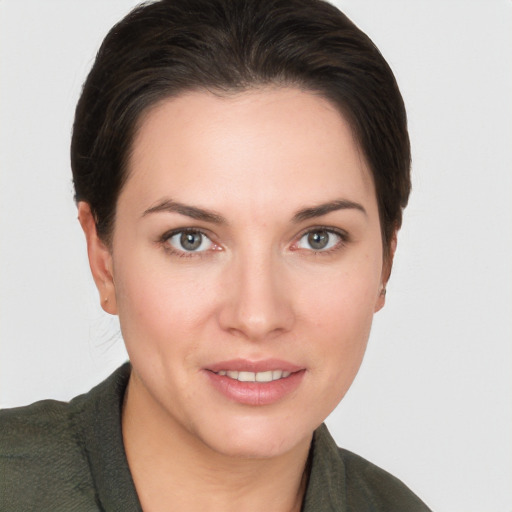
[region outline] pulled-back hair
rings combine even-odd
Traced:
[[[294,87],[319,94],[334,104],[349,123],[371,170],[376,190],[384,247],[388,247],[393,231],[401,226],[402,209],[406,206],[410,190],[410,148],[404,104],[391,69],[371,40],[335,7],[321,0],[162,0],[140,5],[110,30],[100,48],[77,105],[71,148],[71,162],[77,201],[88,201],[94,216],[99,236],[109,244],[112,233],[117,200],[127,176],[127,166],[135,133],[142,115],[150,107],[164,99],[191,90],[213,91],[218,94],[228,94],[264,86]]]

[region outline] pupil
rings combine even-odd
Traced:
[[[313,249],[322,249],[326,247],[328,243],[329,239],[329,235],[328,235],[327,231],[323,230],[309,233],[308,238],[308,242]]]
[[[200,233],[193,233],[190,232],[186,233],[182,233],[180,238],[180,242],[183,248],[187,250],[195,250],[200,246],[202,241],[202,237]]]

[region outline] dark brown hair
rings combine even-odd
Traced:
[[[295,87],[317,93],[332,102],[348,120],[370,167],[375,184],[384,246],[388,248],[393,231],[401,225],[402,209],[406,206],[410,190],[410,148],[404,104],[391,69],[371,40],[335,7],[321,0],[163,0],[140,5],[110,30],[102,44],[82,92],[76,111],[71,148],[71,162],[77,201],[90,203],[100,237],[109,243],[112,232],[118,196],[125,181],[132,142],[141,116],[149,107],[162,100],[190,90],[208,90],[220,93],[230,93],[267,85]]]

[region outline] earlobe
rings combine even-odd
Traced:
[[[113,277],[111,249],[98,237],[95,220],[91,210],[90,206],[87,202],[81,201],[78,204],[78,219],[86,237],[88,257],[91,271],[100,296],[101,307],[107,312],[114,315],[117,314],[117,307],[115,293],[115,286]]]
[[[397,243],[397,230],[395,229],[392,236],[389,244],[389,248],[387,253],[384,257],[382,273],[381,278],[381,284],[379,289],[374,311],[377,312],[383,308],[385,304],[386,288],[391,272],[394,256],[396,251]]]
[[[378,296],[376,302],[374,312],[378,312],[379,311],[383,308],[385,304],[386,290],[385,284],[382,284],[379,290]]]

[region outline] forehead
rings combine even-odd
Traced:
[[[323,202],[328,195],[339,194],[358,201],[374,199],[373,180],[350,127],[337,108],[324,98],[309,92],[285,88],[268,88],[221,96],[205,92],[191,92],[161,102],[149,110],[141,120],[133,144],[129,167],[129,178],[122,196],[128,193],[147,204],[167,194],[185,201],[200,202],[205,206],[215,207],[220,195],[228,194],[232,204],[237,196],[243,205],[254,204],[264,207],[282,202],[283,196],[292,194],[300,202]]]

